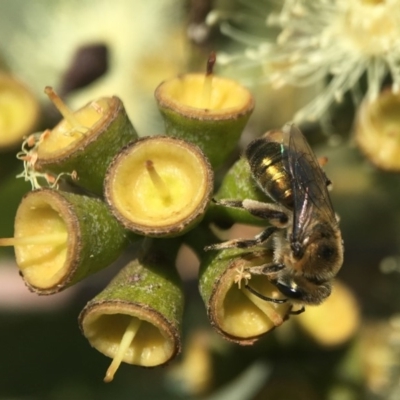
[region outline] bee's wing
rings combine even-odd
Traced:
[[[321,219],[330,223],[335,224],[336,218],[327,188],[328,180],[325,174],[321,168],[315,155],[301,132],[294,124],[285,126],[283,141],[288,156],[283,158],[285,167],[291,177],[294,204],[293,213],[293,240],[301,242],[307,229],[315,218]]]

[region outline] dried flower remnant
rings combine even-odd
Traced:
[[[297,122],[308,119],[316,119],[322,116],[334,101],[340,101],[347,91],[352,91],[357,98],[358,81],[366,72],[367,80],[367,97],[372,100],[378,95],[384,78],[389,74],[392,80],[392,90],[397,93],[400,83],[400,0],[379,1],[367,0],[321,0],[317,1],[295,0],[286,0],[280,12],[276,14],[272,12],[267,18],[267,25],[280,28],[280,32],[275,43],[267,40],[254,41],[254,47],[247,50],[244,58],[251,58],[253,63],[258,63],[265,68],[263,80],[270,82],[275,88],[286,84],[303,87],[320,83],[330,78],[322,92],[296,114],[294,118]],[[227,29],[225,24],[225,32],[240,39],[240,32]],[[249,44],[249,36],[245,37]]]

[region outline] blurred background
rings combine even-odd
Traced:
[[[223,340],[211,328],[197,288],[198,260],[185,248],[179,253],[178,268],[185,282],[186,302],[183,331],[183,353],[166,367],[147,369],[123,364],[112,383],[105,385],[102,380],[110,360],[92,348],[79,330],[77,317],[84,305],[102,289],[123,264],[123,260],[64,292],[50,297],[40,297],[29,292],[19,277],[11,248],[0,248],[0,340],[2,351],[0,366],[0,400],[55,399],[183,399],[238,400],[253,399],[312,400],[399,399],[400,394],[400,177],[397,168],[382,168],[374,158],[374,150],[365,150],[362,145],[365,138],[359,128],[361,100],[371,84],[367,66],[360,76],[357,89],[342,93],[312,121],[302,118],[298,123],[318,156],[325,156],[330,160],[324,168],[333,185],[332,200],[339,217],[345,246],[345,260],[330,300],[316,309],[309,308],[304,315],[294,317],[250,347],[241,347]],[[250,140],[270,129],[281,127],[334,82],[335,72],[329,71],[307,84],[274,85],[269,76],[287,68],[283,55],[292,54],[290,68],[298,55],[293,47],[288,47],[279,59],[269,55],[286,18],[294,10],[295,22],[302,18],[301,1],[157,0],[58,0],[48,1],[0,0],[0,237],[12,237],[15,213],[21,198],[30,188],[30,184],[14,177],[22,171],[22,164],[15,156],[25,135],[52,127],[60,118],[43,93],[44,86],[51,85],[74,110],[96,97],[116,95],[122,99],[131,120],[141,136],[163,133],[163,127],[153,96],[154,90],[161,81],[188,71],[203,71],[210,50],[217,51],[217,73],[239,80],[251,88],[256,100],[256,108],[243,135],[236,157]],[[390,140],[394,160],[400,157],[400,100],[391,98],[389,117],[379,106],[374,116],[378,129],[372,133],[378,135],[377,150],[381,141]],[[335,8],[341,1],[315,2],[312,19],[336,18]],[[254,227],[234,226],[232,237],[251,236],[258,232]],[[395,78],[387,67],[378,83],[383,87],[392,84]],[[366,2],[359,0],[353,3],[385,6],[390,3],[400,8],[399,1]],[[7,110],[15,95],[25,98],[22,106]],[[269,26],[266,21],[274,12],[281,16],[281,23]],[[331,14],[317,12],[319,3],[330,3]],[[385,124],[390,122],[390,135],[385,136]],[[14,127],[13,119],[24,122]],[[7,139],[11,130],[14,140]]]

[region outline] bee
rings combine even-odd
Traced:
[[[304,305],[319,305],[331,294],[331,282],[341,268],[343,261],[343,243],[337,217],[333,209],[328,190],[330,182],[323,171],[315,155],[300,130],[294,124],[288,124],[281,130],[270,131],[249,144],[245,151],[245,157],[248,162],[253,179],[262,191],[272,199],[270,204],[249,199],[241,200],[218,200],[217,204],[224,206],[244,209],[253,215],[267,220],[271,225],[252,239],[236,239],[209,246],[205,250],[213,250],[231,248],[246,248],[271,243],[273,250],[273,262],[263,265],[250,267],[249,274],[266,275],[284,297],[281,299],[269,298],[257,292],[246,283],[246,288],[262,299],[277,303],[289,301],[302,307],[296,313],[304,312]]]

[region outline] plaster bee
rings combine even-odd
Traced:
[[[317,159],[300,130],[294,124],[288,124],[281,130],[273,130],[250,143],[244,152],[253,178],[262,191],[275,202],[266,203],[248,199],[242,200],[221,200],[216,203],[224,206],[244,209],[253,215],[267,220],[271,225],[252,239],[237,239],[209,246],[205,250],[233,248],[249,248],[269,242],[273,249],[273,262],[263,265],[251,267],[247,275],[261,274],[266,276],[284,296],[278,299],[267,297],[257,292],[246,282],[246,288],[261,298],[276,303],[291,302],[302,307],[296,313],[304,311],[304,305],[319,305],[331,294],[331,282],[343,264],[343,244],[337,218],[333,209],[328,190],[330,182],[321,168]]]

